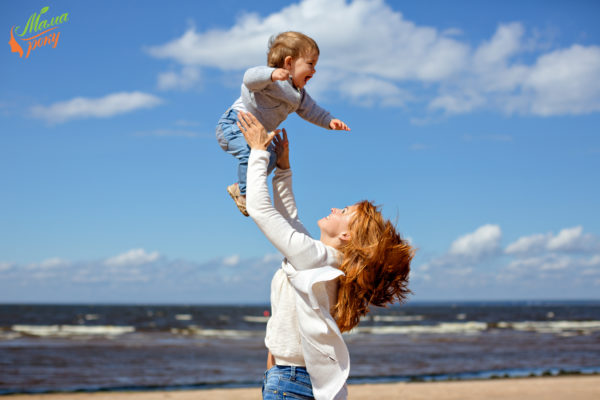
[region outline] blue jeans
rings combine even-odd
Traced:
[[[223,150],[237,158],[239,162],[238,167],[238,182],[241,195],[246,195],[246,187],[248,160],[250,153],[250,149],[242,133],[237,125],[237,110],[229,109],[223,115],[218,122],[216,129],[216,135],[218,143]],[[267,150],[270,152],[270,158],[267,173],[271,173],[276,164],[276,155],[273,144],[270,144]]]
[[[304,400],[314,399],[312,390],[312,386],[309,375],[305,367],[289,366],[282,366],[276,365],[265,372],[262,391],[263,400],[299,399]]]

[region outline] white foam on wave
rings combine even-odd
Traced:
[[[66,337],[69,336],[115,336],[124,334],[134,332],[135,328],[131,326],[91,326],[69,325],[13,325],[11,328],[12,331],[28,335],[41,337],[50,336]]]
[[[243,319],[248,322],[263,323],[267,323],[270,317],[264,316],[244,316]]]
[[[542,333],[553,333],[568,336],[572,336],[578,333],[589,334],[596,331],[600,331],[600,321],[526,321],[522,322],[500,322],[497,324],[498,328],[537,332]]]
[[[487,323],[471,321],[470,322],[458,323],[442,323],[435,325],[427,325],[387,326],[365,327],[358,327],[351,331],[351,333],[385,334],[450,334],[454,333],[465,334],[477,334],[487,329]]]
[[[19,338],[22,336],[20,333],[16,332],[8,332],[0,330],[0,340],[11,340]]]
[[[420,321],[424,319],[424,316],[420,315],[410,316],[391,316],[376,315],[372,316],[373,321],[392,322],[399,322],[416,321]]]
[[[174,328],[170,329],[171,333],[179,335],[190,335],[202,337],[231,338],[243,338],[260,336],[264,336],[264,331],[246,330],[222,329],[204,329],[193,325],[185,328]]]

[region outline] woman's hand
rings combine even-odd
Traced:
[[[281,130],[277,130],[268,134],[264,127],[251,113],[240,111],[238,114],[238,120],[237,124],[244,136],[250,148],[258,150],[266,150],[276,134]]]
[[[276,134],[273,139],[273,142],[275,146],[275,151],[277,155],[277,168],[284,170],[290,168],[289,155],[289,142],[287,137],[287,133],[285,129],[282,130],[283,138],[280,134]]]

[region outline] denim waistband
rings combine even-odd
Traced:
[[[276,365],[270,369],[270,373],[282,374],[288,375],[293,380],[297,375],[302,376],[309,376],[309,375],[305,367],[299,366],[288,366]]]

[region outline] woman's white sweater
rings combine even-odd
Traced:
[[[338,269],[340,261],[338,251],[311,237],[298,218],[291,182],[291,170],[276,170],[273,180],[273,203],[271,203],[267,182],[267,169],[269,158],[269,152],[260,150],[252,150],[249,159],[247,178],[247,210],[263,233],[284,256],[282,263],[282,269],[294,291],[298,331],[304,362],[311,378],[314,397],[318,400],[347,399],[346,381],[349,373],[350,363],[348,350],[344,342],[340,331],[329,311],[336,299],[338,277],[344,274]],[[285,338],[277,335],[284,335],[289,328],[270,330],[266,343],[285,343]],[[281,354],[280,349],[274,349],[277,353]]]

